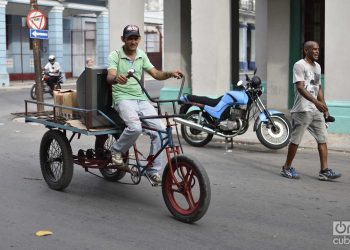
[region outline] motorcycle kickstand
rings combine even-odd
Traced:
[[[232,137],[230,138],[225,138],[225,148],[226,152],[228,152],[232,150],[233,148],[233,138]],[[231,143],[231,147],[229,149],[228,145],[229,141]]]

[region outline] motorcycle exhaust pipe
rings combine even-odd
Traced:
[[[226,138],[230,138],[234,137],[240,132],[242,128],[242,123],[240,119],[239,121],[239,125],[240,129],[235,133],[230,135],[226,135],[224,134],[207,127],[205,127],[201,125],[188,120],[183,119],[175,116],[174,121],[186,126],[188,126],[191,128],[197,129],[197,130],[215,135]]]

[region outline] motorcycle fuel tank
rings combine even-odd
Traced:
[[[249,99],[245,91],[229,91],[222,97],[220,101],[215,107],[211,107],[206,105],[204,106],[204,110],[206,111],[212,116],[216,118],[220,118],[221,114],[225,111],[228,106],[239,105],[245,105],[247,104]]]

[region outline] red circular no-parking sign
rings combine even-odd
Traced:
[[[46,17],[44,13],[42,11],[38,10],[33,10],[29,12],[26,18],[27,23],[28,27],[32,29],[41,30],[46,28]]]

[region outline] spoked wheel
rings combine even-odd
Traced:
[[[73,174],[73,165],[72,150],[70,145],[65,135],[61,131],[57,130],[48,130],[44,135],[41,142],[40,149],[40,156],[41,170],[44,178],[49,187],[55,190],[63,190],[68,186],[71,181]]]
[[[96,153],[97,151],[102,149],[111,151],[112,145],[116,142],[116,138],[112,135],[100,135],[96,137],[95,145],[95,149]],[[110,181],[117,181],[121,179],[125,176],[126,172],[115,169],[100,168],[99,170],[105,179],[109,180]],[[128,157],[124,158],[124,163],[128,163]]]
[[[210,134],[206,132],[204,132],[194,128],[190,128],[190,127],[185,125],[181,125],[181,133],[186,142],[192,146],[201,147],[207,144],[212,140],[214,134]],[[191,121],[195,123],[198,123],[199,116],[200,110],[193,110],[186,114],[186,116],[184,119]],[[203,115],[201,118],[200,124],[206,123],[208,124],[209,122],[207,118]]]
[[[183,222],[192,223],[200,219],[206,212],[209,206],[211,196],[211,192],[209,179],[205,170],[200,163],[185,156],[182,155],[171,159],[172,169],[170,168],[169,163],[166,166],[163,173],[162,184],[162,188],[163,198],[168,209],[173,214],[175,218]]]
[[[33,100],[34,100],[38,99],[36,97],[36,84],[32,84],[34,85],[32,86],[30,91],[30,95]]]
[[[273,149],[280,149],[288,145],[291,134],[291,125],[287,118],[283,115],[274,115],[270,117],[273,121],[275,125],[275,127],[269,122],[260,122],[260,123],[256,132],[259,140],[262,144],[268,148]]]

